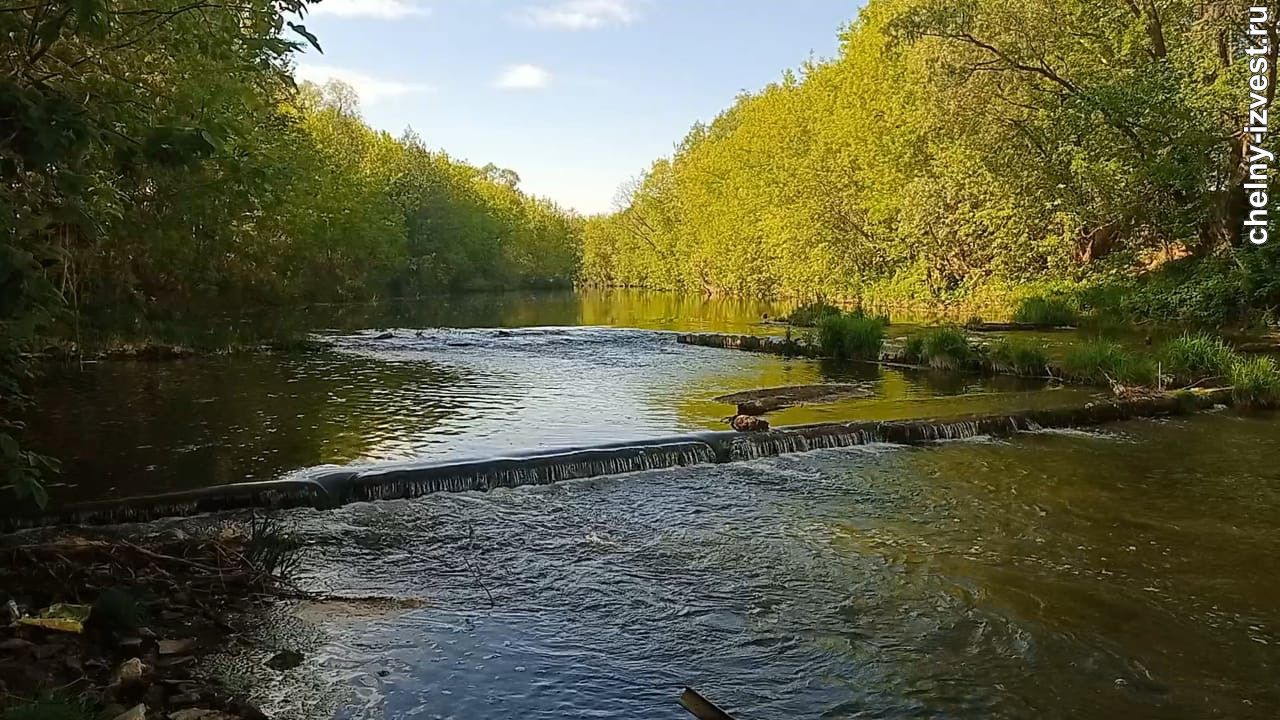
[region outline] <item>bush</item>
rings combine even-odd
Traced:
[[[806,303],[799,306],[783,319],[790,324],[805,327],[816,327],[824,318],[840,316],[842,312],[839,308],[820,300],[814,302]]]
[[[1164,346],[1161,356],[1164,372],[1171,377],[1175,385],[1186,386],[1206,379],[1224,377],[1230,372],[1236,358],[1234,351],[1221,339],[1206,333],[1186,334]]]
[[[1014,322],[1039,325],[1054,326],[1074,325],[1078,320],[1078,315],[1076,310],[1070,302],[1062,298],[1047,298],[1039,296],[1034,296],[1022,300],[1013,317]]]
[[[1108,384],[1115,382],[1126,384],[1155,385],[1157,381],[1156,365],[1149,358],[1138,358],[1129,353],[1116,343],[1102,340],[1094,340],[1072,347],[1063,362],[1063,372],[1072,380],[1096,384]]]
[[[959,327],[946,326],[925,331],[909,339],[908,344],[909,349],[913,347],[913,342],[918,342],[918,349],[916,353],[916,361],[937,369],[952,370],[963,370],[975,368],[980,360],[980,354],[969,344],[967,336]]]
[[[0,712],[0,720],[90,720],[93,716],[79,700],[59,695],[52,695],[31,702],[14,706]]]
[[[992,367],[997,372],[1033,376],[1041,376],[1046,374],[1049,361],[1048,355],[1042,347],[1033,341],[1022,339],[1003,338],[988,346],[988,357]]]
[[[888,323],[886,318],[878,317],[867,317],[861,313],[851,313],[824,317],[818,324],[818,339],[819,345],[825,354],[840,359],[878,360]]]
[[[1237,358],[1228,371],[1228,377],[1231,383],[1233,398],[1236,404],[1243,407],[1274,407],[1280,404],[1280,370],[1272,358],[1261,357]]]
[[[924,333],[916,333],[909,336],[906,340],[904,348],[904,356],[907,361],[913,363],[923,363],[924,359]]]

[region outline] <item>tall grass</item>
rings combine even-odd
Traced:
[[[1033,341],[1006,337],[998,340],[988,347],[988,359],[994,372],[1030,376],[1041,376],[1046,375],[1049,358],[1043,347]]]
[[[1236,356],[1233,350],[1221,339],[1206,333],[1184,334],[1184,335],[1168,343],[1163,349],[1160,356],[1164,372],[1169,375],[1174,385],[1185,386],[1209,379],[1227,377],[1236,361]]]
[[[979,354],[970,344],[964,331],[955,326],[946,326],[923,331],[907,339],[906,354],[910,360],[938,369],[957,371],[973,369],[980,363],[981,358]]]
[[[93,716],[80,700],[62,695],[51,695],[26,703],[14,705],[0,712],[0,720],[92,720]]]
[[[888,319],[881,317],[868,317],[859,311],[854,313],[832,315],[822,318],[818,323],[818,343],[825,354],[839,359],[872,360],[878,359],[884,342]]]
[[[815,327],[825,318],[838,316],[843,313],[839,308],[824,301],[820,300],[800,305],[783,319],[790,324],[805,327]]]
[[[1066,298],[1034,296],[1022,300],[1013,317],[1014,322],[1050,326],[1075,325],[1079,318],[1075,308]]]
[[[1232,387],[1233,399],[1238,406],[1255,408],[1280,406],[1280,370],[1272,358],[1260,356],[1250,358],[1238,357],[1229,369],[1227,375]]]
[[[1094,384],[1108,384],[1115,382],[1126,384],[1153,385],[1157,382],[1157,367],[1151,359],[1134,355],[1124,350],[1119,344],[1104,340],[1093,340],[1073,347],[1063,361],[1063,371],[1069,379]]]

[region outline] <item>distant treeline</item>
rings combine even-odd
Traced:
[[[1260,252],[1240,240],[1248,166],[1242,129],[1248,125],[1250,58],[1244,54],[1249,4],[1238,0],[871,0],[842,34],[838,57],[808,64],[759,92],[744,95],[709,125],[697,124],[670,157],[659,160],[622,195],[616,214],[590,219],[584,233],[583,279],[588,283],[717,292],[935,301],[1007,295],[1022,290],[1129,278],[1174,258],[1209,259],[1215,277],[1238,302],[1280,302],[1276,242]],[[1275,91],[1276,2],[1268,19],[1270,83],[1262,93],[1269,103]]]
[[[294,51],[315,39],[287,21],[304,0],[245,0],[190,3],[183,0],[35,0],[0,10],[0,166],[4,180],[0,188],[0,282],[8,294],[53,292],[80,309],[103,304],[161,305],[219,300],[250,303],[355,299],[479,288],[571,283],[577,270],[580,221],[553,204],[521,193],[516,174],[490,165],[480,169],[431,150],[412,133],[398,139],[370,128],[359,117],[357,96],[345,85],[295,87],[290,73]]]

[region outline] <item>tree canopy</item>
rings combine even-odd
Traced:
[[[1101,272],[1132,273],[1172,257],[1230,252],[1241,246],[1246,166],[1242,154],[1249,98],[1245,27],[1249,3],[1233,0],[871,0],[842,34],[837,58],[809,63],[760,91],[745,95],[708,125],[696,125],[670,158],[660,159],[629,187],[615,214],[591,219],[584,230],[583,279],[589,283],[722,292],[943,300],[1034,283],[1070,283]],[[1271,1],[1270,34],[1268,102],[1275,93],[1276,5]]]

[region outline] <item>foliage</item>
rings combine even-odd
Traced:
[[[0,720],[90,720],[93,716],[89,710],[80,700],[64,695],[50,695],[30,702],[12,706],[0,713]]]
[[[803,304],[790,313],[785,319],[789,324],[804,327],[813,327],[818,325],[820,321],[828,317],[841,315],[842,309],[821,300]]]
[[[883,344],[888,323],[884,317],[869,317],[859,312],[845,314],[827,315],[818,322],[818,344],[826,355],[840,359],[869,360],[878,359]]]
[[[904,356],[907,361],[913,363],[923,363],[924,357],[925,335],[922,331],[918,333],[914,333],[906,338],[904,346]]]
[[[1067,326],[1075,324],[1078,319],[1078,314],[1070,302],[1064,298],[1058,297],[1050,297],[1032,296],[1022,300],[1016,310],[1013,317],[1013,322],[1049,326]]]
[[[40,500],[39,475],[50,465],[19,444],[27,367],[22,356],[35,336],[58,331],[80,345],[84,308],[128,307],[139,310],[226,304],[270,304],[422,295],[451,289],[570,284],[577,273],[581,220],[553,204],[521,193],[515,173],[494,166],[476,167],[429,149],[411,132],[397,139],[362,122],[353,89],[340,84],[296,87],[291,75],[294,52],[319,40],[293,18],[304,13],[310,0],[247,0],[188,3],[181,0],[31,0],[0,9],[0,129],[0,368],[0,484]]]
[[[936,369],[956,371],[970,370],[976,367],[980,361],[980,355],[969,342],[967,336],[961,328],[950,325],[926,330],[916,335],[919,339],[915,357],[917,361]]]
[[[1234,321],[1247,320],[1249,311],[1275,312],[1280,306],[1280,255],[1270,245],[1242,255],[1237,253],[1200,258],[1188,258],[1165,264],[1155,271],[1133,278],[1124,277],[1101,282],[1081,291],[1078,295],[1083,305],[1094,308],[1097,313],[1158,322],[1185,322],[1206,326],[1215,326]]]
[[[1068,352],[1062,364],[1063,371],[1068,378],[1080,382],[1103,385],[1115,382],[1123,384],[1153,386],[1157,381],[1155,363],[1150,359],[1133,355],[1114,342],[1105,340],[1092,340],[1073,346]]]
[[[1280,369],[1273,358],[1262,356],[1246,358],[1237,358],[1227,373],[1232,387],[1233,398],[1236,404],[1243,407],[1275,407],[1280,405]]]
[[[1042,345],[1031,340],[1006,337],[996,341],[987,347],[987,359],[994,371],[1001,373],[1030,376],[1044,376],[1047,372],[1049,358]]]
[[[744,94],[710,124],[695,125],[671,157],[658,160],[620,196],[617,212],[586,222],[582,280],[591,283],[746,294],[777,294],[940,304],[1045,284],[1069,287],[1125,282],[1178,256],[1222,258],[1223,268],[1237,266],[1228,283],[1196,297],[1176,298],[1177,313],[1217,317],[1280,298],[1273,250],[1249,247],[1240,237],[1247,166],[1238,133],[1248,120],[1239,90],[1247,85],[1247,63],[1239,62],[1239,3],[1100,3],[1095,0],[870,0],[841,35],[841,52],[828,62],[810,62],[757,92]]]
[[[1160,354],[1162,371],[1171,378],[1173,384],[1177,386],[1188,386],[1203,380],[1226,377],[1237,358],[1234,352],[1221,338],[1202,332],[1193,334],[1185,334],[1165,345]]]

